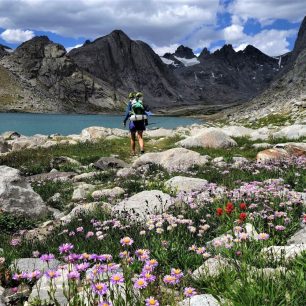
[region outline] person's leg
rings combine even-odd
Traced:
[[[144,144],[143,135],[143,131],[137,131],[137,135],[140,148],[142,154],[144,151]]]
[[[135,132],[131,132],[130,138],[131,140],[131,150],[132,154],[136,154],[136,139],[135,135],[136,136]]]

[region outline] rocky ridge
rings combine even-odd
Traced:
[[[238,121],[241,119],[247,121],[252,121],[252,118],[263,118],[272,114],[288,115],[294,120],[302,122],[305,121],[306,113],[306,91],[305,76],[306,68],[305,64],[306,54],[306,16],[302,23],[292,52],[286,55],[286,65],[282,72],[276,78],[268,88],[254,99],[246,104],[242,107],[238,107],[230,110],[225,111],[225,115],[232,121]]]

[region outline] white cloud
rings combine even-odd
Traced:
[[[289,52],[289,43],[287,38],[297,33],[295,30],[277,30],[271,29],[273,30],[264,30],[257,34],[253,36],[248,35],[244,35],[241,39],[237,40],[233,39],[234,40],[227,40],[227,43],[231,43],[236,51],[242,50],[249,44],[254,46],[260,50],[268,55],[273,56],[280,55]]]
[[[70,52],[72,49],[81,47],[83,44],[78,44],[76,45],[71,47],[67,47],[66,50],[68,52]]]
[[[232,25],[227,27],[223,29],[224,37],[225,40],[228,41],[235,42],[233,41],[238,41],[244,38],[245,36],[244,32],[243,31],[244,27],[240,25],[236,24],[232,24]]]
[[[6,29],[5,31],[0,34],[0,37],[7,42],[12,43],[20,43],[29,40],[35,36],[34,32],[29,30],[26,30],[24,31],[20,29]]]
[[[167,46],[158,47],[153,44],[152,47],[155,52],[156,53],[161,56],[164,55],[164,54],[170,52],[168,53],[173,53],[175,52],[179,45],[180,44],[174,44]]]
[[[254,18],[258,20],[263,25],[272,23],[276,19],[286,19],[292,22],[296,22],[301,20],[304,16],[306,12],[306,0],[291,0],[293,1],[285,0],[234,0],[229,6],[229,11],[236,16],[238,16],[245,21],[249,18]]]
[[[51,1],[47,0],[0,0],[0,27],[5,28],[29,28],[41,31],[49,31],[63,36],[72,37],[84,37],[90,39],[105,35],[116,29],[121,29],[134,39],[142,39],[149,43],[160,47],[174,44],[183,39],[198,27],[203,24],[215,24],[217,19],[217,14],[219,7],[219,0],[126,0],[55,0]]]

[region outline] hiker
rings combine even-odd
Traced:
[[[131,135],[131,150],[133,155],[136,155],[136,133],[138,140],[141,154],[145,153],[144,152],[144,147],[143,132],[148,124],[147,116],[146,114],[144,105],[142,100],[143,96],[141,92],[134,93],[133,92],[128,95],[129,101],[126,111],[125,118],[123,123],[125,127],[128,119],[129,121],[129,128]]]

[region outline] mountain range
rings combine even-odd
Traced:
[[[86,41],[81,47],[73,49],[68,53],[62,45],[52,42],[47,36],[37,36],[22,44],[14,50],[0,44],[0,111],[51,112],[95,113],[102,112],[119,112],[125,108],[127,92],[138,90],[144,92],[145,102],[154,112],[173,114],[188,114],[214,111],[236,105],[248,105],[260,97],[268,101],[267,95],[279,86],[290,87],[294,93],[297,89],[295,69],[298,69],[301,91],[304,86],[303,77],[305,73],[306,39],[306,19],[303,20],[293,52],[276,57],[270,57],[249,44],[244,50],[236,52],[231,45],[226,45],[211,54],[206,48],[197,56],[187,46],[179,46],[173,54],[167,53],[159,57],[146,42],[131,40],[122,30],[116,30],[105,36],[92,41]],[[292,81],[287,84],[287,79],[291,75]]]

